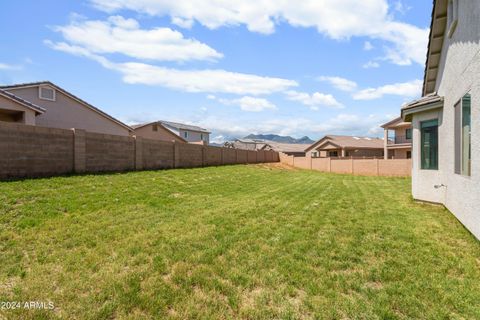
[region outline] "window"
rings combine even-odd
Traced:
[[[405,137],[407,140],[411,140],[412,138],[412,130],[413,129],[409,128],[407,129],[406,129],[405,133]]]
[[[406,157],[407,159],[411,159],[411,151],[407,151],[406,153]]]
[[[184,138],[187,139],[188,137],[188,133],[186,130],[184,133]]]
[[[421,122],[421,169],[428,170],[438,170],[438,119],[434,119],[436,120],[432,120]]]
[[[329,151],[329,157],[338,157],[338,151]]]
[[[204,134],[201,134],[201,138],[202,142],[204,138],[203,135]]]
[[[458,23],[458,0],[449,0],[448,5],[448,13],[447,11],[448,17],[447,27],[448,37],[451,38],[452,37],[455,31],[456,27]]]
[[[455,150],[455,173],[467,176],[471,176],[471,98],[470,94],[467,94],[454,106],[455,110],[454,134]]]
[[[39,87],[39,98],[43,100],[55,101],[56,99],[56,97],[55,90],[49,87]]]
[[[153,131],[157,132],[158,130],[158,125],[157,124],[153,124],[152,128],[152,132]]]
[[[319,152],[318,151],[314,151],[311,153],[311,157],[314,158],[318,158],[319,156]]]

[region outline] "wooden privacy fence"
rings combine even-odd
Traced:
[[[281,162],[298,168],[314,170],[325,172],[371,176],[411,176],[412,166],[411,159],[392,159],[388,160],[380,159],[330,158],[322,158],[300,157],[289,156],[282,153],[281,152],[280,157]]]
[[[0,179],[43,176],[51,176],[72,173],[91,173],[115,171],[165,169],[172,168],[187,168],[235,164],[278,162],[280,157],[276,151],[251,151],[154,140],[139,137],[121,136],[93,133],[75,129],[70,130],[22,125],[24,124],[0,123]]]

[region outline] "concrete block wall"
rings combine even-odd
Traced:
[[[159,141],[140,137],[132,137],[93,133],[78,129],[59,129],[0,122],[0,179],[31,177],[50,176],[72,173],[93,173],[100,172],[181,168],[265,162],[279,162],[279,154],[272,151],[249,151],[174,142]]]
[[[135,169],[135,139],[132,137],[111,135],[86,132],[85,139],[85,146],[86,160],[85,166],[87,172],[126,171]]]
[[[74,134],[71,130],[37,127],[20,124],[6,123],[0,124],[0,179],[33,176],[48,176],[68,173],[74,171]]]
[[[324,158],[298,157],[289,156],[281,153],[279,155],[280,162],[291,166],[303,169],[309,169],[318,171],[344,174],[348,174],[368,176],[395,176],[402,177],[411,176],[412,168],[412,161],[409,159],[397,159],[393,160],[375,159],[358,159],[352,158],[348,159]]]
[[[142,160],[143,169],[147,170],[160,169],[169,169],[174,167],[174,144],[171,142],[162,141],[147,139],[142,139]]]

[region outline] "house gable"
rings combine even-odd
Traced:
[[[117,135],[129,135],[132,130],[130,127],[77,97],[50,82],[38,82],[40,83],[25,84],[1,87],[4,89],[28,101],[43,107],[47,111],[42,115],[37,117],[36,124],[42,126],[68,129],[73,128],[82,129],[93,132]],[[40,92],[41,88],[49,88],[54,89],[54,99],[46,99],[41,97]]]

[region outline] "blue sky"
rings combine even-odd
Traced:
[[[0,84],[49,80],[129,124],[164,119],[200,125],[213,131],[212,140],[219,141],[252,133],[271,133],[319,138],[325,134],[382,135],[378,125],[398,115],[401,104],[420,96],[431,11],[431,1],[396,0],[307,0],[303,1],[241,0],[237,1],[217,0],[183,0],[167,1],[134,0],[36,1],[2,1],[0,13],[0,28],[9,31],[0,33]]]

